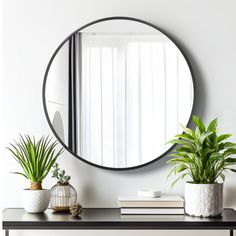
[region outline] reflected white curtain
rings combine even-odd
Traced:
[[[111,167],[129,167],[148,162],[159,156],[170,147],[165,143],[179,132],[179,123],[187,124],[192,105],[192,84],[190,71],[182,55],[173,43],[160,36],[130,35],[132,36],[93,34],[82,34],[82,69],[78,100],[79,107],[78,132],[78,154],[84,158],[94,163]]]

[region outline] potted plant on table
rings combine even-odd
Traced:
[[[179,180],[190,176],[190,181],[185,183],[185,212],[190,215],[196,216],[207,217],[219,216],[222,212],[223,198],[223,183],[225,179],[224,172],[228,170],[231,171],[236,172],[236,170],[232,167],[236,162],[236,158],[232,158],[231,155],[236,154],[236,144],[231,142],[226,141],[232,134],[227,134],[217,135],[217,119],[212,120],[206,128],[205,126],[199,117],[193,115],[192,120],[196,127],[195,130],[182,126],[184,132],[175,136],[173,140],[169,142],[173,144],[178,144],[178,146],[171,155],[173,158],[168,161],[172,166],[171,170],[169,175],[178,175],[178,178],[173,182],[172,186]],[[218,182],[220,178],[222,182]]]
[[[24,208],[27,212],[34,213],[38,213],[42,212],[47,209],[50,199],[50,190],[44,189],[42,187],[42,182],[49,172],[52,167],[56,161],[58,156],[63,152],[63,148],[56,151],[57,141],[53,142],[49,137],[41,137],[37,142],[34,137],[31,137],[27,135],[25,136],[20,136],[19,141],[15,141],[15,143],[10,145],[7,149],[11,152],[16,161],[19,163],[22,168],[22,172],[13,172],[13,173],[21,175],[30,180],[31,184],[29,189],[24,189],[22,193],[22,203]]]
[[[69,211],[71,206],[72,206],[76,203],[77,199],[77,195],[76,191],[73,186],[69,184],[69,180],[72,178],[70,176],[65,174],[65,170],[61,170],[59,167],[58,162],[54,164],[52,173],[53,173],[52,177],[57,179],[57,184],[52,187],[51,192],[51,200],[50,204],[52,209],[59,212],[65,211]]]

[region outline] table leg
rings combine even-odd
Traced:
[[[234,234],[233,230],[231,228],[230,232],[230,236],[233,236]]]
[[[5,230],[5,236],[9,236],[9,230]]]

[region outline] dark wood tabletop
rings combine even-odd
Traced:
[[[3,229],[7,230],[28,229],[34,230],[35,229],[113,229],[226,229],[231,230],[236,229],[236,212],[232,209],[224,209],[222,216],[217,218],[201,218],[184,215],[120,215],[120,209],[116,208],[84,208],[80,218],[74,217],[68,213],[56,213],[49,209],[45,213],[35,214],[26,213],[25,210],[21,208],[8,208],[3,211],[2,223]]]

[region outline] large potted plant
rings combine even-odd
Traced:
[[[236,144],[231,142],[226,141],[232,134],[227,134],[217,135],[217,119],[212,120],[206,128],[205,126],[199,117],[193,115],[192,120],[196,127],[195,130],[182,126],[184,132],[175,136],[173,140],[170,141],[171,144],[179,144],[172,154],[173,158],[168,161],[172,166],[171,170],[169,175],[178,175],[177,179],[173,182],[172,186],[179,180],[189,176],[191,180],[185,183],[185,212],[190,215],[202,217],[212,217],[220,215],[222,213],[223,191],[223,183],[225,179],[224,172],[228,170],[231,171],[236,172],[236,170],[232,167],[236,162],[236,158],[229,157],[233,154],[236,154]]]
[[[13,172],[13,173],[21,175],[30,180],[31,184],[29,189],[24,189],[22,193],[22,203],[24,208],[27,212],[34,213],[38,213],[42,212],[47,209],[50,199],[50,190],[44,189],[42,187],[42,182],[49,172],[54,163],[56,162],[57,158],[63,151],[62,149],[56,150],[57,143],[55,140],[54,142],[48,137],[41,137],[37,142],[34,137],[31,137],[27,135],[25,136],[20,136],[19,141],[15,141],[15,143],[10,145],[8,148],[17,162],[19,163],[22,168],[22,172]]]

